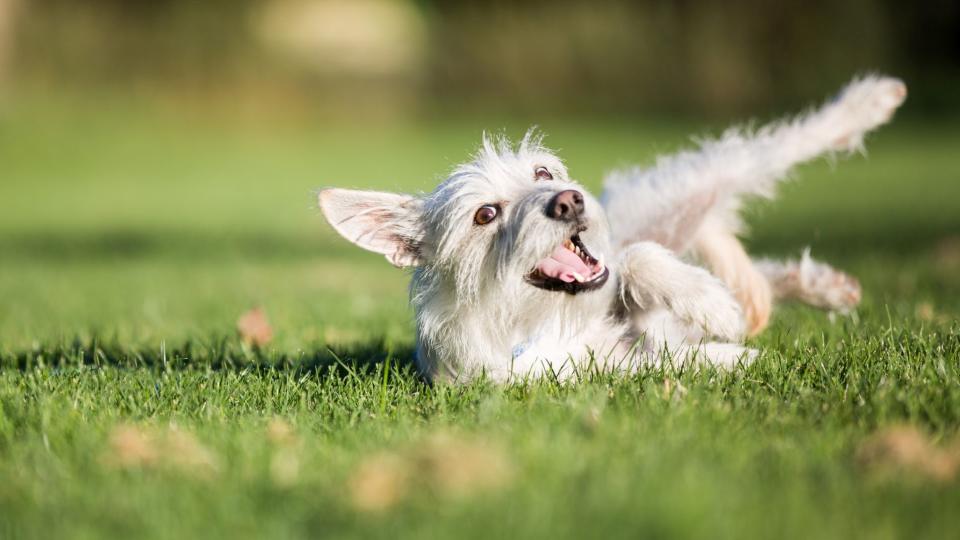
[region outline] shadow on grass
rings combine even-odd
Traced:
[[[221,231],[111,229],[91,232],[34,232],[4,235],[0,242],[0,251],[10,256],[50,263],[95,261],[100,259],[139,260],[160,257],[188,257],[192,259],[217,259],[229,256],[305,259],[314,257],[321,252],[346,256],[355,252],[355,248],[346,243],[332,241],[334,236],[315,234],[293,235],[262,233],[241,233]]]
[[[326,374],[331,371],[343,371],[354,374],[369,372],[388,362],[391,367],[415,373],[414,350],[411,346],[395,346],[380,340],[346,346],[328,347],[320,344],[314,349],[292,353],[248,347],[231,338],[226,338],[213,342],[200,344],[190,341],[176,347],[127,347],[114,342],[102,342],[96,339],[18,351],[0,352],[0,370],[65,369],[111,367],[165,371],[275,371],[279,370],[296,374]]]

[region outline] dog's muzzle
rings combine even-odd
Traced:
[[[586,229],[580,225],[575,233],[554,249],[548,257],[540,260],[525,278],[527,282],[539,288],[552,291],[560,291],[572,294],[598,289],[606,282],[609,276],[609,269],[606,267],[602,253],[597,259],[590,253],[578,234]]]

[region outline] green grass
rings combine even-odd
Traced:
[[[804,166],[778,202],[751,210],[752,246],[759,253],[796,255],[803,246],[861,277],[866,297],[857,318],[831,322],[822,313],[791,306],[779,311],[770,330],[753,343],[764,352],[754,365],[734,372],[653,370],[622,378],[600,377],[571,386],[540,383],[503,388],[481,383],[462,388],[425,386],[409,370],[413,344],[404,273],[336,238],[312,208],[312,189],[326,185],[425,191],[476,146],[482,129],[522,133],[524,124],[477,119],[386,126],[217,122],[125,109],[32,106],[6,112],[0,125],[0,537],[473,537],[950,538],[960,526],[960,484],[910,470],[890,476],[863,465],[857,451],[871,433],[896,424],[914,424],[939,446],[947,449],[960,428],[960,305],[960,133],[945,126],[899,121],[870,141],[870,156]],[[688,135],[719,127],[625,121],[547,121],[540,123],[575,175],[597,191],[602,170],[679,147]],[[355,503],[358,472],[385,453],[413,473],[385,510],[367,511]],[[277,336],[263,351],[242,347],[235,334],[236,317],[256,304],[264,307]],[[133,425],[146,434],[157,460],[130,467],[116,465],[117,426]],[[500,467],[464,477],[452,488],[436,477],[453,454],[469,467]],[[294,428],[293,442],[269,436],[279,417]],[[197,441],[195,446],[169,444],[171,424]]]

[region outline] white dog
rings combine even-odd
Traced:
[[[486,138],[474,160],[456,168],[433,192],[422,196],[338,189],[323,189],[318,200],[327,219],[341,235],[363,248],[380,253],[396,266],[415,267],[410,291],[417,325],[417,366],[430,379],[464,381],[483,374],[500,381],[547,375],[562,380],[593,370],[623,371],[659,361],[703,361],[727,367],[752,359],[755,352],[740,345],[745,332],[755,333],[766,326],[774,299],[796,299],[818,307],[846,311],[860,302],[860,287],[854,279],[804,255],[800,261],[753,261],[738,240],[740,203],[749,195],[769,196],[793,166],[825,153],[861,150],[863,134],[889,120],[906,95],[906,86],[897,79],[869,76],[850,83],[837,98],[811,113],[749,133],[736,128],[694,150],[659,159],[653,167],[615,171],[606,178],[604,194],[598,202],[569,176],[561,160],[542,146],[539,138],[528,133],[518,147]],[[684,261],[689,256],[703,262],[717,275]]]

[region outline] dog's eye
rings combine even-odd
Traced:
[[[484,205],[475,214],[474,220],[477,225],[486,225],[493,221],[499,215],[499,207],[494,205]]]
[[[553,180],[553,176],[550,172],[546,167],[540,166],[535,169],[535,180]]]

